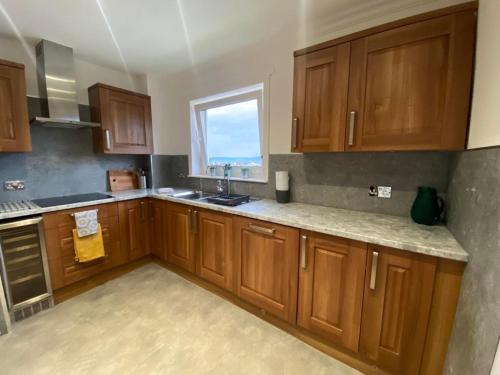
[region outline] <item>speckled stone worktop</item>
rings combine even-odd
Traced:
[[[193,201],[158,193],[154,190],[134,190],[115,193],[109,193],[113,198],[102,200],[19,212],[8,214],[0,214],[0,219],[30,215],[66,209],[140,198],[149,197],[176,202],[189,205],[266,221],[312,231],[366,242],[371,244],[388,246],[393,248],[455,260],[466,262],[469,256],[445,226],[426,226],[415,224],[410,218],[356,211],[306,204],[296,203],[280,204],[275,201],[266,199],[258,200],[235,207],[229,207],[212,204],[201,201]]]

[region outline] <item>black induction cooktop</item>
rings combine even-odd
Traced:
[[[90,193],[86,194],[70,195],[66,196],[36,199],[30,201],[34,203],[40,207],[44,208],[49,207],[78,203],[94,201],[112,198],[112,196],[106,194],[100,193]]]

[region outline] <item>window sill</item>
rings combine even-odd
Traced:
[[[268,183],[268,179],[260,179],[248,178],[230,177],[230,181],[245,182],[256,183],[260,183],[265,184],[263,183]],[[209,179],[220,180],[224,180],[224,176],[217,176],[197,175],[191,175],[191,174],[187,177],[194,178],[200,178]]]

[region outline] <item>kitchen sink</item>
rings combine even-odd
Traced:
[[[207,193],[199,191],[187,191],[189,192],[184,192],[176,194],[173,195],[173,197],[190,200],[200,200],[212,197],[215,195],[212,193]]]
[[[234,194],[226,195],[228,194],[217,195],[213,193],[208,193],[200,191],[187,191],[171,195],[177,198],[189,200],[196,200],[216,204],[230,206],[235,206],[241,204],[250,202],[251,199],[249,195],[244,195]]]

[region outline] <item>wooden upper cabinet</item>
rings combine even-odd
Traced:
[[[299,279],[298,325],[324,337],[353,351],[358,351],[361,324],[361,320],[367,252],[365,243],[341,238],[306,232],[301,232],[300,266]]]
[[[121,241],[123,248],[127,250],[128,256],[128,260],[135,260],[150,254],[149,209],[147,199],[137,199],[118,203],[120,224]]]
[[[282,319],[294,324],[296,320],[298,277],[298,249],[299,231],[295,229],[270,223],[238,217],[233,218],[235,266],[235,292],[241,298]]]
[[[437,258],[380,247],[369,245],[362,316],[360,350],[365,356],[374,361],[380,366],[398,374],[418,374],[419,370],[426,336],[434,285],[437,263]]]
[[[294,93],[292,133],[292,151],[299,152],[330,151],[386,151],[409,150],[464,150],[466,142],[471,94],[477,3],[467,3],[383,25],[302,50],[295,53]]]
[[[93,128],[94,148],[96,152],[115,154],[151,154],[153,150],[151,112],[151,102],[149,96],[101,84],[96,84],[88,89],[92,121],[101,123],[101,128]]]
[[[349,42],[335,47],[300,56],[295,59],[294,76],[294,95],[292,129],[292,151],[299,152],[343,151],[344,147],[345,135],[345,125],[349,72]]]
[[[167,258],[168,262],[173,264],[193,273],[195,272],[195,263],[196,237],[197,228],[194,227],[196,220],[193,220],[195,210],[191,207],[180,204],[170,203],[166,203],[164,210],[164,218],[166,225],[168,235],[167,242]]]
[[[233,269],[232,265],[233,261],[232,248],[232,220],[230,215],[205,210],[201,210],[194,218],[198,221],[197,225],[198,229],[198,242],[197,273],[200,277],[221,287],[229,290],[233,290]]]
[[[349,114],[355,117],[353,124],[351,143],[348,136],[346,140],[346,150],[462,150],[465,146],[468,120],[471,85],[475,22],[475,15],[471,12],[465,12],[424,21],[383,32],[352,42],[351,57],[349,104]]]
[[[4,60],[0,60],[0,152],[26,152],[32,150],[27,105],[24,65],[10,62]]]

